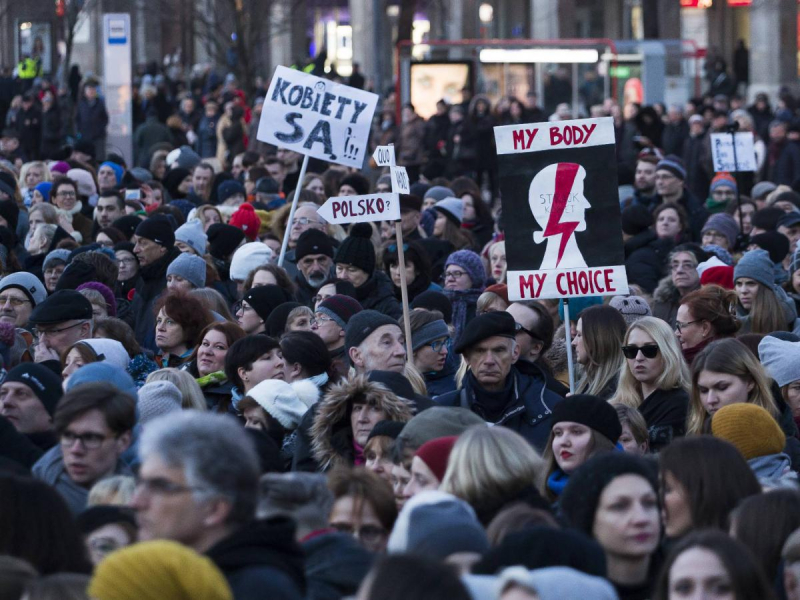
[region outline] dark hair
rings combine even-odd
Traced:
[[[99,361],[97,354],[89,344],[82,343],[82,340],[72,344],[63,350],[60,357],[60,363],[62,369],[66,367],[66,363],[67,357],[72,350],[76,350],[81,358],[84,364],[94,363]]]
[[[84,262],[93,266],[95,270],[93,281],[106,285],[112,292],[115,288],[118,276],[118,267],[115,262],[102,252],[96,251],[88,251],[82,252],[74,257],[72,262]]]
[[[653,212],[653,218],[654,226],[660,214],[666,210],[671,209],[675,211],[678,216],[681,226],[681,234],[688,230],[690,223],[688,215],[685,209],[679,204],[671,202],[666,202],[659,205]]]
[[[281,347],[278,341],[263,334],[246,335],[237,341],[229,348],[225,358],[225,372],[228,380],[232,382],[239,390],[243,390],[243,383],[238,374],[238,369],[243,368],[247,371],[252,369],[252,364],[260,357],[274,349]]]
[[[142,353],[141,348],[130,325],[121,319],[113,317],[108,317],[95,322],[95,335],[99,329],[103,329],[107,335],[105,337],[119,341],[123,346],[130,357],[134,357]]]
[[[27,561],[43,575],[61,572],[91,573],[91,566],[81,534],[65,501],[53,487],[41,481],[26,477],[0,475],[0,555],[7,555]]]
[[[730,512],[745,498],[761,493],[761,487],[752,470],[737,449],[730,443],[708,435],[701,435],[675,440],[659,453],[659,465],[662,493],[666,474],[670,474],[685,488],[691,515],[693,529],[711,528],[728,531]]]
[[[340,467],[333,470],[328,476],[328,486],[334,497],[334,501],[347,496],[353,496],[356,505],[367,501],[372,508],[387,533],[391,532],[397,517],[397,509],[392,490],[386,482],[375,474],[363,467],[349,468]]]
[[[111,226],[98,230],[94,237],[95,242],[98,236],[101,232],[111,239],[114,244],[122,242],[127,242],[128,238],[118,229],[114,227]]]
[[[199,299],[208,310],[215,312],[222,316],[227,321],[234,322],[235,318],[231,313],[227,302],[220,292],[210,287],[192,289],[188,294]],[[207,286],[209,281],[208,269],[207,271]]]
[[[324,187],[325,193],[328,198],[337,196],[339,191],[341,181],[346,175],[346,173],[340,169],[331,167],[327,169],[322,173],[321,178]]]
[[[411,241],[406,244],[407,248],[404,248],[404,256],[406,264],[410,262],[414,264],[416,275],[414,281],[409,284],[409,288],[413,285],[415,289],[425,290],[430,286],[432,267],[428,253],[417,241]],[[384,269],[387,275],[391,276],[390,268],[399,263],[399,259],[397,243],[393,241],[388,243],[384,246],[382,258]]]
[[[136,422],[136,400],[109,382],[92,382],[78,385],[72,388],[64,394],[58,404],[53,417],[54,430],[59,434],[63,433],[70,423],[92,410],[97,410],[102,413],[108,426],[115,434],[119,435],[132,430]]]
[[[546,351],[552,346],[555,328],[553,318],[545,306],[538,301],[534,300],[514,302],[531,310],[537,314],[537,318],[536,323],[531,331],[537,339],[544,344],[541,353],[542,357]]]
[[[308,331],[295,331],[286,333],[280,340],[280,346],[285,361],[292,364],[299,363],[308,378],[325,373],[331,374],[332,361],[326,345],[316,333]]]
[[[356,299],[356,293],[355,286],[350,281],[339,279],[335,277],[331,277],[324,281],[320,288],[327,285],[335,285],[336,294],[345,295],[350,297]]]
[[[459,199],[463,199],[464,195],[469,194],[473,199],[473,205],[476,214],[475,218],[475,222],[480,223],[493,223],[493,218],[489,206],[483,201],[483,197],[480,189],[476,182],[470,178],[465,176],[454,178],[450,185],[450,189],[454,192],[454,196]]]
[[[470,600],[471,597],[452,567],[416,556],[408,555],[390,555],[380,559],[366,578],[370,583],[368,593],[364,596],[368,600],[406,600],[411,597],[417,600],[439,600],[443,598],[450,600]]]
[[[208,332],[213,331],[219,331],[225,336],[229,352],[232,345],[239,340],[245,337],[245,333],[239,325],[235,323],[224,321],[215,321],[206,326],[199,335],[197,344],[192,352],[190,360],[190,369],[195,377],[199,376],[197,369],[197,355],[202,341]]]
[[[800,527],[800,494],[797,490],[783,489],[751,496],[742,501],[732,514],[731,519],[735,538],[748,547],[761,565],[769,581],[774,581],[777,576],[783,546],[790,535]]]
[[[437,310],[431,310],[423,308],[414,308],[409,314],[410,327],[412,334],[417,330],[429,324],[439,320],[444,320],[443,314]]]
[[[204,328],[214,321],[211,313],[199,299],[191,295],[178,292],[169,292],[164,294],[157,300],[153,309],[153,314],[157,317],[161,309],[165,309],[165,314],[178,323],[183,329],[185,343],[187,347],[195,346],[200,342],[199,337]]]
[[[252,289],[255,276],[259,271],[268,271],[275,277],[277,286],[283,289],[291,295],[294,296],[296,292],[296,286],[284,268],[270,263],[258,267],[249,272],[244,284],[244,294]]]
[[[487,527],[486,531],[491,546],[495,547],[501,544],[506,537],[510,534],[519,532],[531,527],[540,526],[546,526],[555,529],[559,529],[558,523],[552,514],[541,508],[536,508],[523,501],[519,501],[507,506],[496,514]]]
[[[207,162],[199,162],[195,167],[193,171],[193,172],[197,170],[198,169],[210,170],[212,173],[212,177],[215,171],[213,166]]]
[[[76,182],[68,177],[64,176],[56,178],[53,181],[51,192],[54,197],[58,192],[59,187],[63,185],[68,185],[72,187],[75,192],[76,196],[78,196],[78,187]]]
[[[113,190],[107,190],[99,194],[98,200],[104,198],[115,198],[118,209],[124,211],[125,207],[125,203],[124,199],[121,194],[117,191],[112,189]]]
[[[261,158],[260,154],[254,151],[245,151],[242,155],[242,165],[245,169],[249,169],[252,166],[258,163]]]
[[[186,220],[184,215],[179,208],[173,205],[169,204],[163,204],[160,206],[151,213],[151,216],[156,214],[171,215],[175,220],[177,226],[179,227],[184,224]]]
[[[735,292],[725,289],[718,285],[710,284],[691,292],[679,300],[679,304],[688,306],[694,319],[708,321],[713,328],[715,337],[727,337],[732,336],[739,330],[740,324],[735,315],[735,309],[737,298]]]
[[[768,581],[748,548],[722,532],[706,530],[694,532],[685,537],[675,546],[662,567],[653,595],[653,600],[669,600],[670,574],[671,568],[681,554],[693,548],[702,548],[714,553],[723,565],[731,581],[731,585],[736,600],[774,600],[775,596]]]

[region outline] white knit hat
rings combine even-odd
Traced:
[[[272,261],[273,253],[272,248],[261,242],[252,242],[243,245],[236,250],[232,259],[229,271],[231,280],[238,281],[244,281],[253,270],[261,266],[268,264]]]
[[[92,338],[81,340],[81,343],[89,346],[101,360],[125,370],[127,369],[131,359],[124,347],[119,341],[107,338]]]
[[[290,431],[296,429],[302,418],[309,409],[309,396],[318,397],[319,392],[317,387],[309,381],[302,380],[289,384],[282,380],[268,379],[256,385],[247,395],[257,402],[262,409],[275,419],[286,429]]]
[[[181,393],[178,387],[170,381],[153,381],[144,385],[139,389],[138,394],[137,406],[139,417],[138,422],[142,425],[160,416],[173,412],[181,411],[182,407],[181,402]]]

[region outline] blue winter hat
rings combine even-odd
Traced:
[[[756,281],[773,290],[775,289],[774,274],[774,264],[770,258],[769,254],[766,250],[756,249],[745,253],[734,268],[734,282],[740,278],[748,278]]]
[[[182,253],[170,263],[167,270],[167,276],[172,275],[176,275],[190,282],[196,288],[201,288],[205,287],[206,279],[206,262],[199,256],[188,253]]]
[[[119,165],[115,163],[110,161],[105,162],[101,163],[100,168],[106,166],[110,168],[114,171],[117,185],[119,185],[121,181],[124,174],[124,169]]]
[[[428,198],[434,198],[437,202],[444,199],[448,197],[454,197],[455,193],[450,188],[442,186],[434,186],[425,191],[423,199]]]
[[[175,232],[175,240],[185,243],[194,250],[197,254],[203,256],[206,252],[208,238],[206,233],[204,232],[202,223],[198,220],[195,220],[187,222],[179,227]]]
[[[463,219],[463,200],[453,197],[448,197],[437,202],[433,208],[455,223],[457,226],[461,226]]]
[[[37,191],[43,196],[45,204],[50,202],[50,196],[52,188],[52,182],[41,182],[33,188]]]
[[[124,370],[117,366],[104,362],[94,362],[81,367],[67,380],[66,391],[69,391],[76,386],[86,383],[106,382],[110,383],[121,391],[130,395],[134,398],[137,398],[137,388],[130,375]]]
[[[579,319],[580,315],[584,310],[593,306],[603,304],[603,298],[599,296],[587,296],[583,297],[569,298],[569,303],[570,321],[575,322]],[[559,299],[559,316],[562,322],[565,320],[564,309],[563,299]]]
[[[450,265],[456,265],[464,269],[469,276],[472,282],[471,288],[475,289],[483,289],[486,277],[485,269],[482,261],[479,255],[471,250],[459,250],[449,255],[445,265],[445,269]]]
[[[219,204],[224,203],[229,198],[237,194],[245,195],[246,191],[243,185],[237,181],[233,180],[224,181],[218,188],[217,195]]]

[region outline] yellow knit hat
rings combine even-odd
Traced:
[[[716,412],[712,419],[711,429],[714,436],[729,442],[737,448],[746,460],[783,452],[786,442],[785,435],[776,421],[766,410],[756,405],[747,403],[738,403],[726,406]]]
[[[135,544],[111,554],[99,564],[88,588],[89,597],[99,600],[233,600],[233,596],[224,576],[211,560],[180,544],[170,541],[149,541]]]

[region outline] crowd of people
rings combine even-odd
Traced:
[[[739,98],[707,96],[680,107],[598,104],[585,108],[558,107],[552,121],[587,113],[615,118],[622,232],[630,291],[627,296],[573,298],[567,321],[561,300],[509,302],[503,222],[492,127],[548,119],[533,96],[499,100],[466,93],[461,104],[442,103],[426,122],[407,104],[398,123],[393,93],[383,98],[370,144],[393,143],[414,184],[400,200],[411,340],[404,333],[399,253],[394,223],[331,225],[316,212],[326,198],[390,191],[392,182],[375,164],[357,170],[313,160],[300,181],[301,154],[261,143],[255,137],[266,87],[250,102],[233,77],[182,84],[158,76],[141,79],[134,100],[134,158],[129,162],[105,145],[106,110],[96,80],[79,81],[73,130],[49,125],[60,96],[45,82],[34,82],[5,115],[0,151],[0,598],[15,599],[381,599],[800,599],[800,140],[795,102],[789,95],[745,108]],[[713,173],[708,135],[735,122],[755,135],[758,173]],[[568,350],[576,364],[574,390],[569,388]],[[285,261],[277,265],[283,238],[289,238]]]

